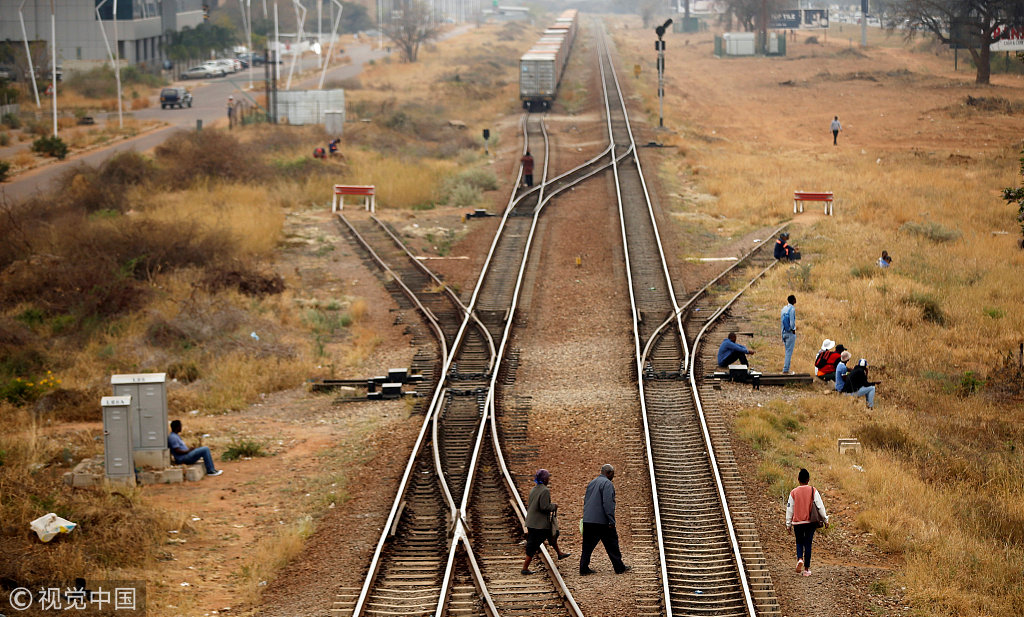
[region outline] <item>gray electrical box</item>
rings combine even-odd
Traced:
[[[112,480],[133,483],[135,478],[134,455],[131,414],[132,396],[101,397],[104,432],[104,454],[105,476]]]
[[[170,465],[170,458],[167,446],[168,420],[166,391],[165,387],[166,373],[114,375],[111,378],[114,396],[131,396],[131,418],[133,446],[135,450],[135,461],[137,465],[152,467],[165,467]]]

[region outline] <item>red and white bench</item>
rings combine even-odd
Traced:
[[[332,200],[332,212],[343,210],[345,196],[349,195],[364,196],[364,208],[372,213],[375,212],[375,185],[334,185],[334,194]]]
[[[834,196],[832,191],[824,192],[798,191],[794,191],[794,215],[798,212],[799,205],[799,212],[803,212],[803,202],[824,202],[824,214],[831,216],[833,213],[833,206]]]

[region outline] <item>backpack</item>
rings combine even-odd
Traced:
[[[820,369],[825,367],[831,350],[821,350],[816,357],[814,364],[815,368]]]

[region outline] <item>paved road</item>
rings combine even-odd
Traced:
[[[209,80],[174,83],[186,85],[194,94],[193,108],[162,110],[158,105],[144,110],[132,112],[135,117],[142,120],[157,119],[170,123],[170,126],[81,155],[71,157],[65,161],[52,163],[19,175],[0,186],[0,199],[16,202],[49,189],[67,168],[81,163],[96,166],[115,153],[126,151],[147,151],[160,144],[175,132],[194,129],[198,120],[202,120],[204,126],[226,118],[226,102],[228,97],[245,98],[243,91],[248,87],[250,72],[243,71],[227,77]],[[352,63],[333,67],[328,72],[328,80],[344,80],[358,75],[366,62],[386,56],[386,51],[373,49],[368,45],[352,45],[345,50]],[[292,81],[292,89],[316,88],[319,78],[318,72],[315,77],[308,77],[300,82],[295,76]],[[250,69],[254,85],[258,90],[264,76],[263,66]],[[283,90],[287,79],[289,65],[287,60],[281,66],[279,88]],[[303,60],[303,68],[308,70],[316,67],[316,57],[308,57]],[[107,115],[107,123],[117,123],[117,112]]]

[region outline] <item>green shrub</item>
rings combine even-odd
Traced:
[[[976,375],[973,371],[967,371],[960,376],[955,386],[954,393],[961,398],[965,398],[981,391],[986,383],[985,379]]]
[[[18,115],[11,113],[9,113],[4,115],[2,119],[2,123],[9,128],[13,129],[17,129],[21,127],[22,123]]]
[[[985,315],[993,319],[1000,319],[1005,316],[1005,311],[999,308],[993,307],[985,307],[983,310]]]
[[[878,269],[876,265],[861,265],[852,267],[850,273],[853,278],[871,278]]]
[[[916,306],[920,308],[922,312],[922,318],[926,321],[940,325],[945,325],[945,316],[937,299],[929,294],[924,293],[914,292],[904,298],[903,303],[907,305]]]
[[[53,136],[45,136],[35,140],[32,145],[32,151],[37,153],[55,157],[62,161],[68,153],[68,146],[59,137]]]
[[[458,183],[466,184],[484,191],[496,190],[498,187],[498,181],[492,170],[480,168],[472,168],[459,173],[455,178]]]
[[[10,162],[0,160],[0,182],[6,180],[8,173],[10,169]]]
[[[854,433],[858,440],[866,447],[887,450],[903,454],[912,454],[916,446],[911,437],[898,427],[892,425],[873,422],[858,427]]]
[[[922,237],[931,241],[941,243],[954,241],[960,238],[962,234],[958,230],[946,228],[934,222],[929,221],[924,223],[908,222],[904,223],[899,230]]]
[[[264,457],[269,455],[261,442],[249,439],[241,439],[233,438],[226,449],[221,458],[225,461],[233,461],[242,458]]]
[[[476,205],[482,198],[482,191],[477,187],[467,184],[458,184],[451,192],[449,196],[449,204],[458,207],[466,207]]]
[[[0,146],[6,146],[10,144],[10,135],[6,132],[0,132]]]

